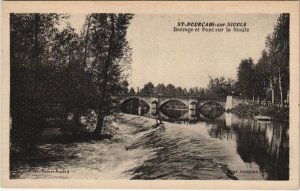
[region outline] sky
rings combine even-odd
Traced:
[[[214,14],[168,15],[135,15],[128,29],[127,38],[132,49],[132,70],[129,79],[130,86],[136,88],[142,88],[146,82],[151,82],[155,85],[162,82],[166,85],[169,83],[185,88],[196,87],[206,87],[209,81],[209,76],[216,77],[230,77],[236,80],[237,67],[242,59],[251,57],[256,61],[260,58],[261,52],[265,46],[265,39],[268,33],[272,33],[274,26],[279,15],[277,14]],[[249,32],[174,32],[174,27],[176,27],[178,22],[215,22],[219,23],[238,22],[247,22],[247,28],[249,28]],[[79,32],[83,24],[85,15],[71,15],[70,21],[72,26]]]
[[[71,25],[75,30],[77,33],[81,33],[79,32],[81,31],[86,18],[86,14],[70,14],[70,16],[69,20]]]

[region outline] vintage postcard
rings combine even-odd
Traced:
[[[149,188],[190,189],[297,189],[299,184],[299,2],[101,2],[3,2],[2,81],[2,186],[22,188]]]

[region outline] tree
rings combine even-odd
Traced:
[[[129,94],[133,95],[137,94],[136,93],[133,87],[132,86],[129,90]]]
[[[278,19],[274,29],[273,33],[267,36],[266,41],[266,51],[268,60],[269,70],[269,75],[270,87],[272,94],[272,103],[275,103],[276,93],[276,88],[278,88],[280,100],[280,104],[283,105],[283,100],[287,97],[287,93],[289,88],[289,14],[281,14]]]
[[[148,82],[148,83],[144,85],[144,86],[140,91],[141,94],[150,94],[154,93],[154,86],[152,82]]]
[[[67,118],[68,113],[73,113],[74,115],[73,123],[68,125],[64,125],[63,131],[69,131],[73,133],[73,135],[80,134],[83,129],[80,123],[80,116],[82,112],[92,104],[90,103],[93,99],[90,98],[94,95],[88,85],[88,79],[85,77],[89,74],[85,72],[84,67],[84,63],[82,63],[82,55],[84,50],[82,44],[80,37],[71,26],[67,21],[67,26],[60,32],[56,36],[56,42],[55,47],[53,50],[56,57],[53,61],[61,60],[60,65],[65,66],[61,70],[62,77],[61,80],[54,80],[63,86],[63,91],[62,89],[64,99],[63,102],[65,109],[65,114],[64,118]]]
[[[270,75],[269,76],[269,87],[271,91],[271,101],[273,105],[275,102],[275,95],[276,77],[275,62],[275,57],[272,46],[272,37],[269,33],[269,35],[267,35],[265,45],[266,43],[266,56],[268,64],[268,70]]]
[[[278,76],[278,85],[280,96],[280,104],[283,105],[284,94],[284,92],[286,96],[289,86],[289,14],[281,14],[278,19],[274,30],[272,36],[271,42],[269,43],[271,55],[272,53],[275,57],[274,62],[276,72]]]
[[[166,88],[164,84],[163,83],[159,83],[154,89],[154,93],[163,94],[165,92],[165,88]]]
[[[213,77],[209,76],[210,80],[208,86],[207,91],[214,96],[222,97],[226,97],[228,95],[232,94],[232,92],[234,88],[235,81],[232,79],[231,78],[225,79],[225,77],[215,78],[211,78]],[[202,88],[201,92],[203,95],[205,91]]]
[[[185,88],[183,88],[183,94],[188,94],[188,90]]]
[[[73,113],[73,124],[60,126],[67,127],[71,126],[72,134],[84,133],[79,120],[85,110],[94,109],[98,112],[98,121],[95,134],[99,135],[104,125],[105,116],[113,114],[116,110],[116,106],[118,97],[113,95],[118,91],[128,92],[128,84],[127,79],[131,61],[131,50],[126,38],[127,29],[133,14],[91,14],[86,17],[86,22],[80,35],[76,34],[68,21],[68,15],[60,14],[11,14],[10,20],[11,36],[11,98],[12,142],[27,143],[34,143],[46,121],[49,117],[66,119],[69,112]],[[59,26],[65,22],[65,27]],[[59,108],[59,112],[52,109]]]
[[[165,89],[164,94],[167,95],[175,95],[176,93],[176,89],[174,85],[172,84],[168,84]]]
[[[251,58],[247,59],[242,59],[240,64],[238,68],[238,77],[237,84],[239,88],[243,95],[247,98],[254,98],[254,92],[255,88],[254,83],[254,66],[253,59]]]
[[[179,85],[177,88],[176,86],[175,94],[178,95],[183,95],[183,90]]]
[[[59,19],[63,19],[64,15],[54,14],[36,14],[10,14],[10,45],[11,86],[10,113],[12,121],[12,129],[11,134],[12,142],[20,145],[21,146],[32,146],[37,139],[43,125],[43,120],[48,110],[48,103],[61,97],[61,87],[57,84],[51,84],[54,78],[59,77],[59,73],[50,73],[59,66],[55,62],[56,60],[52,50],[53,50],[56,40],[55,38],[58,32],[57,26]]]
[[[255,66],[255,75],[256,91],[258,92],[256,92],[260,99],[264,98],[266,103],[267,103],[267,93],[269,86],[270,76],[270,72],[268,62],[268,56],[265,50],[263,50],[262,53],[261,58],[260,58]]]
[[[132,14],[92,14],[87,17],[86,23],[85,46],[88,50],[86,69],[91,73],[91,82],[95,88],[96,93],[98,98],[97,105],[98,120],[95,132],[97,135],[101,134],[104,123],[104,117],[114,112],[113,110],[114,106],[117,101],[113,95],[119,90],[120,91],[124,90],[124,87],[126,76],[122,76],[122,74],[126,65],[130,64],[131,49],[129,48],[127,38],[126,40],[127,29],[133,16]]]
[[[272,91],[271,92],[271,101],[273,104],[279,101],[280,105],[283,105],[284,99],[287,99],[288,95],[289,87],[289,23],[289,14],[281,14],[277,20],[274,30],[272,34],[267,35],[265,45],[266,43],[266,47],[257,63],[254,65],[252,59],[243,59],[240,64],[238,68],[238,79],[237,84],[239,89],[243,92],[244,96],[248,98],[257,96],[259,100],[264,97],[267,102],[268,95],[268,90]]]

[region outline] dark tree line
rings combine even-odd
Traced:
[[[254,63],[253,59],[250,58],[242,60],[238,68],[238,77],[237,84],[238,88],[245,98],[250,98],[254,100],[260,101],[264,100],[265,102],[269,101],[273,104],[277,103],[283,105],[285,100],[288,101],[289,97],[289,14],[281,14],[277,20],[273,33],[268,35],[266,38],[266,44],[265,48],[262,52],[261,56],[257,63]]]
[[[173,95],[194,95],[206,97],[212,96],[217,97],[225,97],[229,95],[235,94],[236,89],[236,85],[234,80],[230,78],[226,79],[225,77],[219,77],[214,78],[210,76],[209,75],[210,80],[207,87],[206,88],[200,87],[183,88],[179,86],[176,86],[172,84],[164,85],[163,83],[159,83],[159,84],[155,86],[152,82],[149,82],[144,85],[142,89],[138,90],[138,92],[137,92],[132,88],[130,88],[128,93],[131,94],[152,94]]]
[[[97,114],[97,127],[93,134],[100,135],[105,124],[105,117],[114,113],[117,97],[113,96],[116,91],[127,91],[127,70],[131,62],[131,50],[126,39],[127,29],[133,16],[132,14],[88,14],[80,35],[76,33],[69,23],[67,14],[10,14],[10,80],[11,84],[10,93],[11,139],[12,143],[24,146],[34,144],[43,129],[49,125],[51,120],[65,128],[70,128],[74,135],[84,132],[80,123],[80,115],[88,109],[94,109]],[[70,113],[74,116],[70,122],[65,121]],[[61,27],[62,23],[67,23],[65,27]]]

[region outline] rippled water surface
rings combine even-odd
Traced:
[[[289,147],[288,124],[273,122],[261,122],[248,118],[239,118],[232,114],[226,113],[214,120],[206,121],[199,119],[195,122],[179,121],[175,124],[166,122],[158,127],[152,126],[156,123],[154,119],[130,115],[124,115],[119,124],[119,133],[110,140],[81,142],[64,144],[40,144],[35,156],[25,156],[24,160],[14,163],[11,174],[12,178],[66,178],[119,179],[231,179],[244,179],[248,180],[255,179],[288,179],[289,169]],[[66,172],[56,172],[62,169]],[[49,170],[54,172],[44,172]]]

